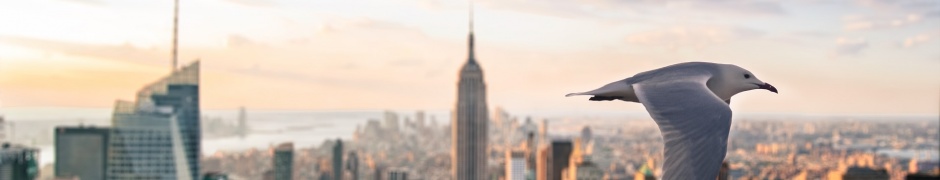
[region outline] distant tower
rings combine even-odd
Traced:
[[[423,128],[426,126],[426,122],[425,121],[426,115],[424,111],[419,111],[421,110],[417,111],[415,115],[415,120],[418,128]]]
[[[333,148],[333,153],[332,170],[334,179],[339,180],[343,179],[343,144],[341,139],[337,139],[335,144]]]
[[[486,99],[486,86],[484,81],[482,69],[475,59],[474,50],[474,41],[472,13],[472,5],[471,3],[470,18],[470,28],[468,40],[468,57],[459,74],[458,91],[457,103],[454,109],[456,112],[452,119],[451,125],[452,133],[452,174],[455,180],[474,180],[485,179],[489,177],[486,171],[487,159],[487,129],[488,117]]]
[[[0,116],[0,141],[6,141],[6,133],[5,129],[6,123],[3,116]]]
[[[543,119],[543,121],[539,128],[539,138],[540,142],[547,142],[549,141],[548,136],[549,135],[548,128],[548,121],[547,119]]]
[[[245,107],[240,107],[239,111],[237,128],[238,134],[241,138],[245,138],[244,137],[247,133],[247,120]]]
[[[384,117],[385,122],[386,130],[397,133],[399,129],[399,127],[398,114],[392,111],[385,111],[385,119]]]

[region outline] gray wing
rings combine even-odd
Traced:
[[[731,123],[731,117],[732,113],[728,105],[720,99],[706,87],[706,83],[711,76],[703,73],[703,75],[691,75],[671,78],[663,81],[645,81],[633,85],[639,99],[660,128],[664,142],[663,180],[688,180],[692,179],[713,180],[717,177],[719,169],[726,154],[727,141]]]

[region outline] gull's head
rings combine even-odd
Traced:
[[[756,77],[756,75],[747,70],[735,65],[726,64],[721,66],[719,80],[715,82],[717,87],[713,88],[720,97],[725,100],[738,93],[755,89],[764,89],[775,93],[779,93],[776,88],[768,83],[762,81]]]

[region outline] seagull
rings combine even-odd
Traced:
[[[566,94],[566,97],[581,95],[591,95],[590,101],[605,101],[618,100],[642,103],[660,129],[664,143],[664,158],[662,170],[664,180],[714,180],[725,157],[731,121],[732,112],[729,106],[731,97],[741,92],[756,89],[763,89],[778,93],[775,87],[758,79],[754,74],[736,65],[705,62],[685,62],[643,72],[622,80],[610,83],[592,91]]]

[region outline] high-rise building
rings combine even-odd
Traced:
[[[398,118],[399,118],[398,114],[392,111],[388,110],[386,110],[384,114],[384,118],[386,129],[387,130],[391,132],[398,132],[400,124]]]
[[[110,128],[79,126],[77,127],[56,127],[54,136],[55,152],[55,177],[87,179],[103,179],[107,178],[108,151]]]
[[[5,141],[6,139],[6,123],[3,116],[0,116],[0,141]]]
[[[38,174],[38,150],[36,149],[18,145],[13,145],[5,142],[0,149],[0,180],[18,180],[35,179]]]
[[[590,160],[590,155],[581,153],[572,154],[570,165],[565,171],[562,179],[567,180],[599,180],[603,179],[605,175],[603,170]]]
[[[384,176],[385,177],[387,177],[385,174],[386,170],[385,166],[381,164],[379,164],[375,163],[377,164],[372,164],[372,169],[374,170],[372,176],[373,174],[373,180],[385,180]]]
[[[426,121],[426,114],[424,111],[418,110],[415,115],[415,120],[418,128],[425,128],[427,124],[425,121]]]
[[[470,30],[468,40],[468,59],[461,69],[459,76],[457,99],[456,105],[454,109],[455,113],[451,122],[452,136],[452,173],[455,180],[475,180],[484,179],[489,176],[486,171],[487,159],[487,143],[488,119],[486,95],[486,86],[484,79],[482,70],[475,58],[474,51],[474,40],[472,14],[471,9]]]
[[[848,168],[838,170],[830,173],[828,178],[831,180],[887,180],[891,178],[887,171],[883,169],[879,170],[863,167],[846,167]]]
[[[563,176],[562,175],[564,169],[569,166],[570,159],[573,149],[572,143],[570,139],[556,139],[551,141],[548,145],[539,152],[539,158],[537,161],[537,180],[561,180]]]
[[[547,119],[543,119],[542,124],[539,125],[539,138],[538,138],[540,143],[544,142],[548,143],[547,142],[551,140],[548,138],[549,134],[548,129],[549,126],[548,121]]]
[[[506,152],[506,161],[505,180],[525,180],[525,174],[527,170],[526,153],[525,151],[513,151],[511,150]]]
[[[108,179],[198,179],[200,171],[199,167],[200,147],[199,70],[199,62],[197,61],[174,72],[170,75],[141,89],[137,94],[137,102],[120,101],[116,103],[113,115],[110,138],[108,142],[110,154],[108,158]]]
[[[570,139],[560,139],[556,140],[553,140],[550,145],[551,147],[551,180],[560,180],[562,171],[569,165],[571,155],[574,148]]]
[[[548,180],[550,169],[550,162],[549,164],[550,156],[550,147],[546,146],[541,148],[537,151],[536,166],[535,170],[536,174],[535,176],[536,180]]]
[[[204,172],[202,179],[200,180],[227,180],[229,179],[228,175],[223,173],[217,172],[206,172],[205,174]]]
[[[503,125],[505,121],[508,121],[510,115],[501,107],[497,106],[494,111],[492,122],[493,122],[493,126],[497,127],[497,129],[502,129],[499,127]]]
[[[346,164],[345,164],[347,172],[349,172],[350,177],[349,179],[355,180],[359,180],[359,162],[358,155],[355,151],[349,153],[347,157]]]
[[[237,133],[242,139],[248,133],[247,122],[247,118],[246,111],[244,107],[240,107],[239,110],[238,120],[237,129]]]
[[[390,169],[387,173],[387,180],[408,180],[408,171],[404,169],[398,168],[392,168],[394,169]]]
[[[293,143],[282,143],[275,148],[274,151],[273,165],[274,167],[273,171],[275,180],[291,180],[293,176],[293,155],[294,150]]]
[[[343,178],[343,144],[341,139],[337,139],[333,147],[332,166],[332,172],[334,179],[338,180],[342,180]]]

